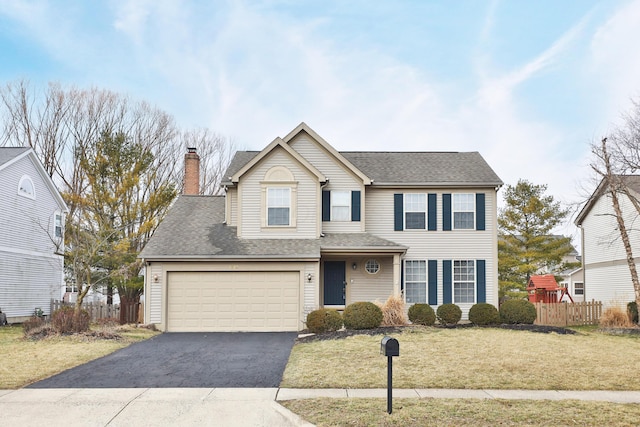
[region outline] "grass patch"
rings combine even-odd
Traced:
[[[444,329],[424,327],[410,329],[400,334],[392,334],[400,342],[400,356],[394,359],[394,388],[516,389],[587,390],[635,390],[640,382],[637,357],[640,352],[640,337],[628,337],[612,336],[594,332],[584,332],[574,335],[547,334],[489,328]],[[374,336],[360,335],[343,339],[298,343],[294,346],[280,386],[292,388],[386,388],[386,358],[379,354],[382,335]]]
[[[560,401],[544,401],[473,399],[393,399],[393,414],[386,414],[386,399],[323,399],[312,399],[284,401],[278,402],[317,426],[491,426],[615,426],[636,426],[640,415],[640,405],[568,400]]]
[[[20,326],[0,327],[0,346],[3,361],[0,365],[0,389],[13,389],[20,388],[68,369],[109,354],[134,342],[150,338],[158,333],[143,328],[125,327],[120,327],[115,330],[122,339],[99,339],[95,337],[80,335],[52,336],[39,340],[26,339]],[[101,327],[96,331],[102,331]]]

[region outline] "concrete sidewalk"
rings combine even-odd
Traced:
[[[320,397],[339,398],[386,398],[386,389],[294,389],[262,388],[137,388],[115,389],[102,388],[88,389],[25,389],[15,390],[0,390],[0,417],[2,425],[27,426],[42,424],[53,426],[156,426],[160,425],[191,426],[312,426],[310,424],[277,403],[277,401]],[[624,403],[640,403],[640,391],[575,391],[507,390],[393,389],[393,398],[433,398],[563,400],[570,399]]]

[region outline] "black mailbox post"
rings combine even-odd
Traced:
[[[392,358],[399,356],[399,342],[394,338],[384,336],[381,342],[381,355],[387,356],[388,364],[387,399],[387,410],[388,414],[392,414]]]

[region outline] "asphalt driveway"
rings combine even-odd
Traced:
[[[32,384],[27,388],[158,388],[183,387],[278,387],[297,333],[165,333],[144,341],[140,342],[101,358],[63,372],[47,379]]]

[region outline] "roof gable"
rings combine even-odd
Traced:
[[[529,282],[527,288],[543,289],[552,290],[557,290],[559,286],[558,285],[553,274],[548,274],[544,275],[535,275],[530,277]]]
[[[32,148],[24,147],[0,147],[0,171],[20,161],[30,161],[39,174],[62,211],[68,212],[68,208],[65,202],[50,176],[47,173]]]
[[[284,142],[288,144],[297,136],[302,132],[306,133],[327,153],[343,167],[362,180],[364,185],[369,185],[373,181],[366,174],[347,159],[342,153],[338,151],[312,129],[307,124],[303,122],[299,125],[283,138]]]
[[[241,177],[264,159],[271,153],[279,147],[283,149],[291,158],[295,160],[312,174],[316,176],[320,182],[325,182],[326,179],[322,173],[299,154],[294,150],[280,138],[276,138],[276,139],[256,155],[252,157],[236,172],[229,177],[230,183],[237,183]]]
[[[579,228],[586,217],[600,197],[607,191],[608,187],[603,177],[593,193],[586,202],[576,217],[575,223]],[[616,175],[628,189],[632,191],[640,199],[640,175]]]

